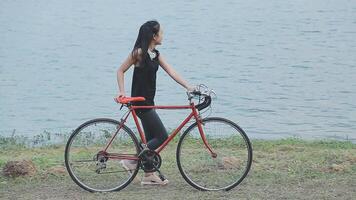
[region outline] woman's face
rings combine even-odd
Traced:
[[[158,33],[153,37],[153,41],[154,40],[156,45],[161,45],[162,43],[163,35],[163,31],[161,26],[160,29]]]

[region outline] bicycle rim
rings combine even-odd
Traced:
[[[102,151],[117,129],[119,122],[111,119],[94,119],[83,124],[74,131],[67,143],[65,153],[65,161],[66,167],[71,177],[78,185],[86,190],[93,192],[105,192],[119,190],[124,188],[131,182],[138,172],[139,164],[131,171],[126,170],[120,162],[125,157],[128,159],[137,158],[138,151],[138,142],[132,131],[125,126],[121,128],[109,147],[105,154]]]
[[[229,190],[237,186],[246,176],[250,169],[252,161],[252,148],[249,139],[241,128],[234,123],[226,119],[220,118],[207,118],[203,120],[203,130],[209,144],[215,153],[217,153],[217,157],[213,158],[211,154],[204,144],[196,123],[191,125],[183,134],[179,142],[177,149],[177,161],[178,167],[184,179],[192,186],[200,190]]]

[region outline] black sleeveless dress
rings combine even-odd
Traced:
[[[139,97],[137,96],[145,97],[146,100],[142,102],[134,102],[133,105],[143,105],[150,106],[154,105],[154,98],[156,90],[156,74],[158,70],[159,66],[159,61],[158,59],[159,55],[159,51],[155,49],[153,50],[156,54],[155,58],[151,59],[148,53],[146,54],[144,59],[142,63],[140,63],[140,66],[135,66],[134,69],[132,82],[131,95],[133,97]],[[138,114],[143,113],[150,110],[151,109],[138,109],[136,110]]]

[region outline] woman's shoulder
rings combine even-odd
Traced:
[[[136,58],[142,55],[142,49],[140,48],[135,48],[132,52],[134,57]]]
[[[131,55],[134,61],[134,66],[137,67],[140,65],[140,61],[142,60],[142,49],[140,48],[136,48],[132,51]]]

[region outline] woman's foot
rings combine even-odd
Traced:
[[[161,180],[159,176],[154,173],[146,173],[142,179],[141,184],[142,185],[167,185],[169,183],[168,179]]]

